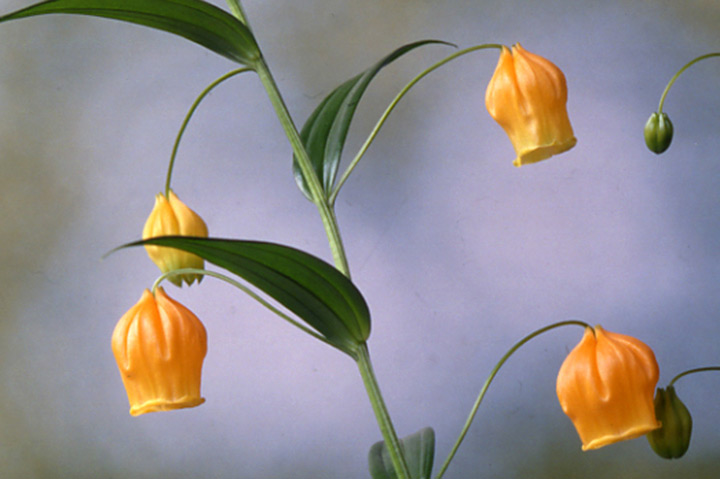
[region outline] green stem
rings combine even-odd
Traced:
[[[662,111],[665,99],[671,87],[680,75],[691,66],[696,63],[707,58],[718,56],[720,56],[720,52],[702,55],[696,58],[691,61],[681,68],[671,79],[667,85],[661,97],[659,104],[658,113],[662,113]]]
[[[292,147],[297,162],[309,188],[313,201],[318,209],[326,232],[336,268],[350,278],[350,271],[334,210],[313,168],[308,154],[271,73],[262,55],[255,66],[255,69],[267,93],[280,122]],[[397,474],[397,479],[411,479],[401,446],[394,429],[371,365],[369,352],[366,343],[362,343],[355,357],[369,398]],[[250,28],[250,27],[239,0],[227,0],[233,13]]]
[[[483,44],[464,49],[449,56],[425,70],[418,75],[405,86],[396,96],[388,106],[378,121],[368,137],[346,169],[341,177],[338,181],[336,187],[329,197],[328,201],[330,205],[334,205],[336,199],[340,189],[374,140],[383,125],[400,100],[404,97],[413,86],[430,73],[453,60],[468,53],[482,49],[495,48],[502,48],[502,44]]]
[[[400,442],[393,426],[389,413],[385,404],[376,378],[372,366],[366,342],[359,347],[356,360],[374,412],[398,479],[411,479],[408,466],[402,451]]]
[[[227,0],[227,3],[230,9],[234,16],[235,16],[249,28],[248,22],[247,21],[247,17],[242,6],[241,2],[238,0]]]
[[[574,320],[569,320],[556,323],[539,329],[531,333],[516,343],[500,360],[493,369],[484,384],[474,404],[462,430],[458,438],[436,477],[436,479],[441,479],[465,437],[491,383],[501,368],[514,352],[515,352],[527,342],[543,333],[556,328],[568,325],[578,325],[588,329],[592,327],[585,322]]]
[[[339,229],[333,210],[327,199],[297,130],[264,58],[260,57],[256,69],[259,77],[265,88],[282,126],[290,142],[299,166],[310,190],[313,201],[318,209],[328,238],[335,265],[346,276],[350,277],[349,267]]]
[[[685,376],[696,373],[700,372],[713,371],[720,371],[720,367],[716,366],[711,366],[709,367],[703,367],[691,369],[683,372],[677,375],[672,379],[668,385],[668,387],[673,385],[676,381]]]
[[[319,340],[334,347],[337,347],[329,342],[326,338],[287,315],[271,304],[249,288],[235,280],[227,276],[217,272],[198,268],[183,268],[167,272],[158,277],[152,286],[153,293],[163,280],[173,276],[187,274],[199,274],[213,277],[220,279],[233,286],[239,289],[268,309],[292,325]]]
[[[309,157],[287,107],[272,75],[262,54],[254,67],[266,91],[284,131],[291,145],[293,152],[311,193],[312,199],[318,209],[326,232],[336,268],[350,278],[350,271],[339,229],[332,206],[328,202],[327,197],[313,168]],[[250,28],[249,23],[239,0],[227,0],[233,14]]]
[[[218,85],[228,79],[243,72],[252,71],[250,68],[240,68],[232,71],[220,77],[206,87],[193,103],[182,124],[175,141],[172,151],[167,173],[165,187],[165,196],[168,197],[170,191],[171,179],[175,161],[182,137],[191,118],[197,108],[204,98]]]

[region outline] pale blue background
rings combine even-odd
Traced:
[[[521,43],[529,50],[552,59],[568,76],[570,113],[579,144],[570,152],[545,163],[515,169],[510,141],[484,110],[484,92],[497,60],[496,50],[471,54],[426,78],[401,104],[340,196],[338,214],[355,280],[371,306],[374,321],[370,347],[387,402],[401,436],[431,424],[437,432],[438,467],[451,446],[484,379],[499,357],[523,334],[552,322],[575,317],[641,338],[654,348],[660,362],[662,386],[683,369],[720,362],[720,243],[720,96],[720,60],[709,60],[690,69],[671,92],[665,106],[676,126],[676,141],[660,158],[646,151],[641,130],[672,73],[695,56],[720,49],[720,3],[714,0],[662,1],[547,1],[249,0],[244,5],[298,124],[333,87],[402,44],[424,38],[442,38],[464,47],[484,42]],[[101,262],[100,257],[114,246],[138,238],[156,192],[161,191],[172,142],[187,108],[206,84],[235,66],[225,59],[171,35],[100,19],[54,16],[0,25],[0,476],[4,478],[366,478],[366,451],[380,436],[353,362],[292,328],[225,284],[208,278],[199,288],[167,289],[205,321],[210,341],[202,391],[208,402],[196,409],[132,418],[109,345],[113,326],[158,273],[141,249],[120,252]],[[670,462],[654,456],[643,438],[585,454],[556,400],[553,381],[563,358],[582,336],[580,328],[567,328],[537,339],[519,352],[500,373],[447,478],[716,478],[720,473],[720,377],[710,373],[680,380],[676,388],[696,418],[692,446],[683,460]],[[330,259],[317,211],[297,192],[290,170],[290,151],[258,80],[248,73],[218,88],[198,110],[180,150],[174,184],[177,193],[207,220],[212,235],[284,242]],[[352,155],[393,95],[418,72],[450,52],[446,47],[432,46],[413,53],[383,72],[360,105],[347,150]],[[2,0],[2,13],[28,5],[26,0]]]

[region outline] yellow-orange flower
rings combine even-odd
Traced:
[[[130,403],[130,414],[134,416],[151,412],[193,407],[202,404],[205,400],[200,394],[202,364],[207,351],[207,339],[205,327],[194,314],[181,304],[167,296],[162,287],[158,287],[154,294],[146,289],[141,298],[118,322],[112,335],[112,347]]]
[[[562,365],[557,378],[557,393],[562,409],[573,422],[583,444],[582,450],[595,449],[617,442],[638,437],[661,426],[655,415],[653,397],[654,389],[659,377],[659,369],[653,352],[646,344],[632,337],[607,331],[596,325],[595,329],[587,328],[581,341],[569,354]]]
[[[518,43],[511,50],[503,46],[498,63],[486,91],[486,106],[489,113],[507,133],[515,149],[517,156],[513,164],[518,167],[543,160],[572,148],[576,142],[566,109],[567,97],[567,89],[565,77],[561,70],[548,60],[525,50]]]
[[[208,229],[203,219],[178,199],[174,192],[170,191],[168,199],[162,194],[157,194],[155,198],[155,205],[145,224],[142,235],[143,239],[161,236],[174,235],[202,237],[208,237]],[[159,268],[163,273],[184,268],[195,268],[202,269],[204,265],[204,260],[198,256],[184,251],[173,248],[147,245],[145,247],[149,257]],[[181,286],[183,279],[189,286],[196,280],[201,281],[203,275],[195,274],[184,274],[167,278],[175,285]]]

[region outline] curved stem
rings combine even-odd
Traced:
[[[220,279],[233,286],[239,289],[268,309],[292,325],[300,329],[304,332],[325,343],[335,347],[337,347],[331,343],[323,336],[311,329],[305,326],[281,311],[256,293],[246,286],[231,278],[218,272],[197,268],[183,268],[167,272],[158,277],[152,286],[153,293],[162,281],[168,278],[176,275],[191,274],[199,274],[213,277]]]
[[[510,358],[510,356],[526,343],[537,336],[543,333],[556,328],[569,325],[577,325],[586,328],[593,328],[585,322],[575,320],[569,320],[556,323],[539,329],[531,333],[516,343],[500,360],[493,369],[482,387],[463,428],[457,440],[435,479],[441,479],[465,437],[469,429],[483,399],[492,381],[506,361]]]
[[[691,369],[683,372],[677,375],[669,382],[668,387],[673,385],[676,381],[685,376],[696,373],[700,372],[713,371],[720,371],[720,366],[711,366],[709,367],[703,367]]]
[[[336,186],[329,197],[328,201],[330,205],[334,205],[336,199],[340,189],[374,140],[383,125],[398,103],[413,86],[430,73],[453,60],[468,53],[478,50],[492,48],[502,48],[502,44],[482,44],[459,51],[449,56],[420,73],[403,88],[390,103],[378,121],[368,137],[346,169],[338,181]]]
[[[658,109],[658,113],[662,113],[662,109],[664,104],[665,99],[671,87],[680,75],[691,66],[696,63],[707,58],[718,56],[720,56],[720,52],[702,55],[696,58],[691,61],[681,68],[670,80],[661,96]]]
[[[182,137],[191,118],[197,108],[201,102],[210,92],[212,90],[221,83],[234,76],[249,71],[253,71],[249,68],[241,68],[232,71],[220,77],[207,86],[195,100],[187,114],[182,124],[175,141],[172,151],[167,173],[165,187],[165,196],[168,198],[169,194],[172,174],[175,160]]]
[[[358,350],[357,356],[356,360],[375,415],[392,462],[397,478],[398,479],[411,479],[408,466],[402,451],[401,445],[394,428],[388,411],[383,399],[378,383],[373,370],[368,349],[366,343],[362,343]]]

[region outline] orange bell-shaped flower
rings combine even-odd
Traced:
[[[567,89],[565,77],[561,70],[548,60],[525,50],[518,43],[511,50],[503,46],[497,66],[486,91],[486,106],[489,113],[507,133],[515,149],[517,156],[513,164],[518,167],[543,160],[572,148],[577,143],[566,111]]]
[[[144,226],[142,238],[146,239],[161,236],[178,235],[185,236],[208,237],[208,229],[203,219],[178,199],[174,192],[171,190],[167,198],[162,194],[156,194],[155,205]],[[202,269],[204,265],[204,260],[198,256],[175,248],[146,245],[145,247],[149,257],[159,268],[163,273],[184,268],[195,268]],[[175,285],[181,286],[183,279],[189,286],[196,280],[201,281],[203,275],[195,274],[183,274],[167,278]]]
[[[632,337],[607,331],[596,325],[595,330],[587,328],[581,341],[568,355],[561,367],[557,379],[557,393],[561,407],[573,422],[583,444],[582,450],[596,449],[616,442],[639,437],[661,426],[655,417],[653,394],[659,375],[659,369],[653,352],[646,344]]]
[[[112,347],[130,403],[130,414],[134,416],[151,412],[193,407],[201,404],[205,401],[200,394],[202,364],[207,351],[206,330],[198,318],[184,306],[167,296],[162,287],[158,287],[154,294],[146,289],[141,298],[118,322],[112,335]]]

